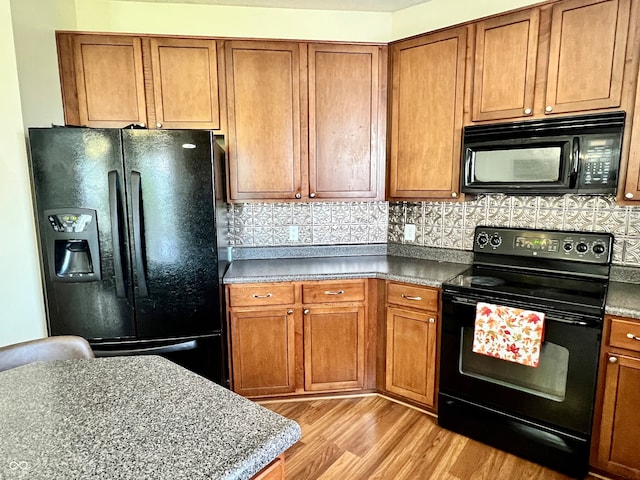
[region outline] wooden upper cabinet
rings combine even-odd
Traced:
[[[222,124],[219,89],[217,48],[215,40],[119,35],[77,34],[69,32],[57,32],[56,35],[66,124],[103,128],[121,128],[131,124],[136,124],[153,128],[220,129]]]
[[[65,119],[67,124],[95,127],[122,127],[132,123],[139,124],[147,124],[147,116],[144,83],[141,39],[136,37],[95,35],[76,35],[66,38],[59,45],[60,53],[72,56],[73,62],[69,62],[68,58],[61,61],[61,73],[65,103]],[[71,111],[67,104],[68,98],[78,111]],[[74,95],[78,102],[74,105],[73,100]]]
[[[389,197],[393,200],[458,198],[459,189],[460,151],[465,71],[465,58],[467,39],[467,28],[461,27],[392,44],[391,156],[389,166]]]
[[[380,46],[312,44],[308,46],[309,128],[309,194],[311,198],[324,199],[347,198],[371,199],[382,198],[380,194],[384,150],[379,148],[384,134],[380,129],[384,116],[385,103],[381,97],[381,74],[387,74],[380,64]]]
[[[168,38],[150,38],[150,54],[153,74],[152,78],[156,124],[156,128],[175,128],[220,129],[220,113],[218,91],[218,76],[216,42],[211,40]]]
[[[473,101],[472,120],[476,121],[501,119],[531,115],[533,111],[540,11],[536,8],[513,14],[494,18],[476,23],[475,61],[473,76]]]
[[[549,63],[546,92],[545,113],[559,113],[620,107],[621,97],[625,59],[625,53],[629,22],[630,0],[569,0],[553,5],[550,41]]]
[[[229,199],[238,201],[250,199],[295,199],[297,194],[307,196],[307,191],[302,191],[301,152],[300,47],[297,43],[242,41],[230,41],[225,43],[226,79],[228,120]]]
[[[629,138],[630,146],[629,151],[625,185],[623,196],[625,200],[640,200],[640,81],[638,81],[636,89],[635,106]],[[640,67],[637,75],[640,77]]]

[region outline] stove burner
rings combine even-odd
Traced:
[[[471,285],[478,286],[488,286],[486,287],[502,285],[506,282],[499,278],[487,276],[469,276],[468,278]]]

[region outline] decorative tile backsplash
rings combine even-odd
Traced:
[[[264,247],[271,246],[361,244],[386,243],[388,234],[388,202],[332,202],[330,203],[274,203],[230,204],[228,210],[229,232],[231,246],[247,246]]]
[[[475,225],[611,232],[615,235],[614,250],[614,264],[640,267],[640,207],[616,206],[613,197],[568,195],[551,197],[492,195],[481,195],[463,202],[344,202],[310,203],[261,203],[231,204],[228,208],[230,246],[241,247],[305,246],[391,243],[464,250],[471,250]],[[404,229],[407,224],[416,225],[415,241],[404,241]],[[293,240],[297,231],[298,240]]]
[[[615,235],[613,258],[615,264],[630,266],[640,266],[640,207],[615,206],[614,197],[570,195],[551,197],[492,195],[479,195],[474,199],[459,203],[443,202],[413,202],[391,203],[389,209],[389,243],[413,244],[422,246],[472,250],[474,229],[478,225],[524,228],[585,231],[605,231]],[[416,229],[415,241],[404,241],[404,229],[406,224],[414,224]]]

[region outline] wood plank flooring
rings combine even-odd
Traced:
[[[425,480],[429,479],[446,480],[565,480],[569,477],[472,440],[439,427],[435,418],[417,410],[378,396],[367,396],[336,399],[308,400],[261,403],[267,408],[298,422],[302,429],[302,439],[286,453],[286,480]],[[585,479],[592,480],[598,478],[590,475]]]

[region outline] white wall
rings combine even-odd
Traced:
[[[95,31],[152,33],[264,38],[386,42],[391,34],[391,13],[385,13],[306,10],[218,6],[195,4],[179,4],[106,0],[76,0],[77,25],[80,30]]]
[[[392,19],[392,32],[387,41],[392,41],[468,21],[540,2],[540,0],[431,0],[426,3],[420,4],[394,13]]]
[[[10,0],[0,0],[0,145],[0,215],[2,219],[3,233],[0,237],[0,312],[0,346],[46,335],[39,269],[36,250],[28,173],[24,132],[11,15]]]

